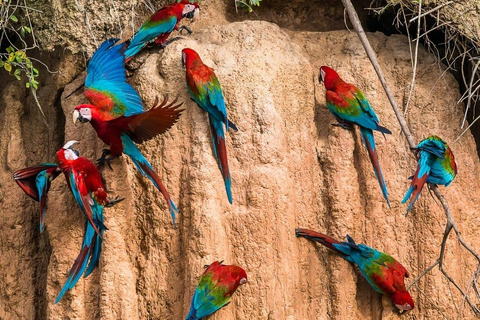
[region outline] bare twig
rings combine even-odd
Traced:
[[[417,35],[415,47],[414,61],[413,64],[413,74],[409,92],[406,104],[404,110],[404,115],[406,115],[408,110],[409,103],[410,103],[413,92],[413,90],[415,85],[417,64],[418,62],[418,53],[421,24],[421,20],[419,19],[418,18],[417,31]],[[422,8],[422,0],[420,0],[418,6],[419,17],[420,17]]]
[[[448,1],[444,3],[439,5],[436,7],[426,11],[411,19],[410,19],[409,23],[411,23],[418,19],[419,19],[434,12],[439,10],[445,6],[449,5],[450,4],[454,2],[452,1]]]
[[[443,236],[439,258],[419,276],[421,277],[414,280],[414,284],[422,277],[438,265],[439,269],[447,280],[454,285],[468,303],[475,314],[480,314],[480,310],[474,305],[468,296],[467,291],[464,291],[446,271],[443,264],[446,245],[449,233],[454,230],[458,241],[462,246],[474,256],[477,261],[478,266],[471,282],[474,290],[478,290],[477,281],[480,271],[480,257],[470,245],[465,242],[456,224],[446,199],[438,189],[436,185],[430,185],[431,189],[442,205],[447,221],[446,228]],[[396,115],[402,130],[405,135],[407,141],[411,148],[415,147],[415,143],[405,120],[398,107],[388,84],[384,76],[375,54],[366,36],[354,7],[350,0],[342,0],[347,11],[351,22],[354,27],[375,70],[380,80],[388,98]]]

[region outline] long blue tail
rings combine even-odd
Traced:
[[[390,209],[391,208],[390,203],[388,197],[388,192],[379,162],[377,153],[376,151],[374,138],[372,130],[367,128],[360,127],[361,136],[366,148],[370,158],[375,174],[381,189],[384,197]]]
[[[225,186],[228,199],[231,204],[233,203],[231,189],[231,176],[229,170],[225,138],[223,127],[223,123],[217,120],[216,118],[209,114],[209,117],[211,129],[213,150],[220,170],[221,171]]]
[[[86,278],[92,271],[98,265],[101,251],[103,233],[105,229],[104,222],[103,207],[101,206],[94,200],[94,204],[92,206],[92,211],[94,215],[94,221],[101,235],[98,235],[88,220],[86,222],[84,239],[83,241],[81,250],[68,274],[68,278],[54,303],[56,304],[59,302],[67,291],[73,288],[80,278],[83,273]]]
[[[176,228],[175,215],[178,211],[177,207],[171,199],[169,193],[163,185],[159,177],[150,164],[146,158],[142,155],[140,151],[133,142],[130,137],[123,133],[121,137],[123,143],[124,153],[130,157],[141,174],[149,178],[155,186],[163,195],[167,202],[172,218],[174,227]]]
[[[431,170],[429,163],[429,159],[430,155],[426,152],[425,153],[421,153],[420,157],[418,161],[416,172],[412,178],[412,181],[410,186],[402,201],[402,204],[406,202],[409,198],[410,200],[407,210],[407,215],[411,209],[418,198],[424,185],[428,178]]]

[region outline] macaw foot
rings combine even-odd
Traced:
[[[166,48],[166,46],[167,46],[173,42],[184,38],[180,37],[175,37],[173,38],[172,38],[168,40],[164,43],[160,45],[161,50],[162,49]]]
[[[101,168],[107,164],[110,169],[113,170],[113,169],[111,166],[110,162],[116,158],[113,156],[106,157],[109,155],[111,155],[111,151],[109,149],[105,149],[102,151],[102,155],[96,162],[96,163],[99,168]]]
[[[183,25],[178,28],[178,32],[182,35],[182,31],[185,30],[186,30],[188,35],[192,34],[194,32],[187,26]]]
[[[111,207],[124,200],[126,198],[119,198],[118,196],[112,199],[109,199],[109,201],[107,205],[104,206],[107,207]]]
[[[333,123],[332,126],[340,127],[346,130],[350,130],[349,131],[353,130],[353,125],[349,123],[342,121],[338,121],[338,123]]]

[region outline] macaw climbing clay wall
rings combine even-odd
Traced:
[[[146,106],[165,93],[184,101],[185,110],[179,122],[167,134],[141,145],[141,150],[152,163],[179,208],[178,229],[174,229],[163,198],[124,156],[102,171],[109,194],[125,197],[124,202],[106,210],[104,243],[99,268],[76,285],[56,306],[54,301],[80,248],[85,220],[62,179],[55,180],[50,191],[45,233],[39,234],[37,203],[26,197],[11,178],[13,171],[22,167],[54,160],[54,153],[67,140],[80,140],[80,154],[95,160],[104,147],[89,124],[72,125],[71,116],[74,106],[87,102],[80,90],[67,98],[84,80],[84,59],[57,48],[48,60],[61,74],[42,76],[39,97],[51,124],[50,131],[45,128],[31,96],[18,84],[2,77],[0,81],[0,213],[0,319],[183,319],[187,314],[192,294],[205,265],[219,259],[245,268],[249,281],[234,294],[230,304],[211,319],[436,319],[453,317],[460,308],[462,320],[474,317],[458,293],[436,268],[411,290],[417,308],[400,316],[388,299],[374,292],[352,265],[323,248],[293,236],[295,227],[308,227],[342,239],[348,232],[358,243],[364,243],[395,256],[415,277],[437,259],[445,225],[444,212],[424,190],[408,219],[404,217],[406,206],[400,204],[415,166],[390,105],[355,33],[344,31],[314,32],[284,30],[272,23],[259,21],[227,22],[221,2],[206,4],[200,20],[190,25],[195,33],[160,50],[155,48],[142,53],[129,63],[129,81],[139,92]],[[325,90],[318,80],[320,65],[333,66],[345,80],[362,88],[385,127],[394,132],[385,139],[376,134],[380,162],[391,194],[392,210],[385,204],[358,132],[331,126],[334,120],[325,106]],[[406,119],[417,141],[436,133],[451,143],[458,135],[463,114],[457,83],[431,55],[420,48],[415,92]],[[181,63],[181,51],[185,46],[197,50],[206,64],[214,68],[223,88],[229,115],[240,131],[228,133],[227,146],[232,179],[233,205],[229,204],[212,150],[206,114],[190,100],[184,83],[185,72]],[[468,133],[452,147],[460,171],[452,185],[443,190],[465,239],[479,250],[480,164],[472,135]],[[403,100],[412,75],[408,41],[402,36],[390,36],[377,33],[368,35],[399,101]],[[474,259],[465,253],[451,235],[446,253],[445,266],[459,284],[466,285],[476,267]]]

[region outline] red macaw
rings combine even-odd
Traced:
[[[180,3],[173,3],[156,11],[150,18],[146,20],[131,40],[125,53],[126,62],[139,52],[149,43],[155,42],[154,43],[163,47],[169,43],[180,38],[171,39],[167,43],[167,39],[173,30],[185,29],[191,34],[191,30],[185,26],[179,28],[178,24],[180,23],[181,19],[185,17],[192,19],[199,15],[199,6],[197,2],[192,3],[188,0],[181,0]]]
[[[226,107],[221,87],[219,82],[212,68],[205,65],[196,51],[188,48],[182,49],[183,57],[183,63],[186,68],[186,79],[188,92],[194,101],[204,110],[208,113],[211,130],[214,154],[223,177],[229,202],[232,203],[231,184],[231,177],[228,164],[227,153],[225,142],[225,135],[223,127],[225,125],[227,132],[229,127],[237,131],[236,127],[232,122],[228,120]]]
[[[379,163],[374,141],[373,130],[381,132],[384,134],[391,134],[391,131],[386,128],[379,125],[379,120],[373,109],[362,91],[357,88],[353,85],[345,82],[339,76],[332,68],[323,65],[320,69],[320,77],[318,81],[323,82],[327,91],[326,96],[327,106],[329,110],[335,117],[342,127],[350,129],[354,123],[359,126],[361,135],[369,155],[376,176],[385,199],[390,208],[387,188],[385,182]]]
[[[414,308],[414,302],[406,288],[404,282],[404,278],[409,276],[409,272],[397,261],[389,255],[362,244],[357,245],[351,237],[347,235],[348,242],[341,242],[329,236],[307,229],[295,229],[296,237],[303,237],[318,242],[334,251],[344,259],[357,265],[361,273],[375,291],[388,296],[396,307],[401,310],[407,311]]]
[[[190,311],[185,320],[197,320],[202,319],[214,313],[228,304],[230,299],[238,287],[246,283],[247,281],[247,274],[242,268],[234,265],[222,265],[222,262],[215,261],[207,268],[200,279],[194,295],[192,299]]]
[[[176,99],[167,106],[167,98],[160,104],[155,103],[150,110],[144,112],[141,100],[137,92],[126,80],[126,75],[123,52],[126,47],[122,44],[115,45],[116,39],[111,39],[105,41],[94,54],[87,66],[87,76],[85,82],[85,95],[91,104],[83,104],[76,107],[73,113],[73,121],[90,122],[99,137],[105,144],[109,145],[111,149],[105,149],[99,161],[100,166],[124,153],[128,155],[142,175],[148,177],[164,196],[168,205],[175,226],[175,212],[178,211],[168,192],[161,182],[159,177],[153,168],[134,143],[141,143],[167,131],[178,119],[183,110],[179,109],[182,103],[176,104]],[[106,158],[110,153],[111,157]]]
[[[35,200],[41,202],[41,230],[43,230],[44,211],[46,198],[51,182],[59,173],[64,172],[69,187],[76,201],[79,205],[87,218],[83,243],[80,252],[68,274],[68,278],[55,302],[57,304],[67,291],[75,286],[82,274],[86,277],[91,273],[98,264],[101,250],[103,232],[107,229],[104,224],[104,207],[110,207],[124,199],[110,199],[105,192],[101,177],[95,165],[87,159],[79,156],[77,151],[71,148],[78,141],[68,141],[57,153],[57,164],[45,164],[19,170],[14,174],[14,178],[22,189]]]

